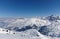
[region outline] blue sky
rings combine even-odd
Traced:
[[[52,14],[56,15],[60,15],[60,0],[0,0],[0,17],[20,17],[18,16],[23,17],[28,17],[41,16],[47,16]]]

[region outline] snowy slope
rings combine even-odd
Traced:
[[[34,29],[33,29],[26,31],[17,33],[19,32],[16,32],[16,34],[0,34],[0,39],[44,39],[48,39],[48,38],[41,34],[36,30]],[[3,37],[4,37],[5,38],[3,38]]]

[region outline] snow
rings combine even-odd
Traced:
[[[17,27],[21,28],[26,26],[30,26],[28,25],[33,26],[35,24],[37,26],[41,26],[48,25],[52,24],[47,20],[45,20],[38,18],[28,18],[26,19],[18,19],[15,21],[9,24],[7,27]]]
[[[14,34],[16,32],[12,31],[11,31],[7,29],[0,28],[0,33],[5,34]]]
[[[32,26],[33,24],[37,24],[35,25],[38,26],[49,25],[51,23],[47,20],[45,20],[38,18],[32,18],[28,19],[29,20],[25,23],[26,27],[27,25],[31,25]],[[47,23],[48,23],[48,24],[47,25]]]
[[[45,17],[40,17],[26,18],[0,18],[0,39],[60,39],[60,22],[59,18],[57,19],[56,15],[55,17],[53,16],[54,17],[51,16],[47,18]],[[9,30],[8,31],[8,32],[5,31]],[[29,28],[29,29],[28,30],[28,28]],[[18,31],[17,32],[17,30],[18,30]]]

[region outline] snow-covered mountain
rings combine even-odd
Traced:
[[[55,16],[51,15],[52,16],[43,17],[39,17],[25,18],[10,18],[12,17],[8,18],[0,18],[0,29],[1,27],[0,32],[1,32],[0,35],[0,39],[60,39],[60,17],[59,16]],[[14,34],[9,34],[12,33]],[[2,30],[1,31],[1,29],[2,29]],[[2,32],[3,32],[3,33],[2,34]],[[6,34],[3,34],[4,33]],[[7,33],[8,33],[8,34],[7,35]],[[3,37],[5,38],[2,38]]]
[[[44,20],[39,18],[29,18],[25,19],[18,19],[15,21],[9,24],[7,27],[19,27],[19,28],[27,26],[33,26],[34,25],[39,26],[50,25],[51,24],[48,20]]]

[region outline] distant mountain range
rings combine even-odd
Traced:
[[[11,17],[10,18],[0,18],[0,28],[2,28],[2,29],[7,29],[7,30],[14,31],[14,32],[17,32],[15,34],[12,35],[9,34],[9,36],[7,34],[1,34],[1,35],[5,35],[9,37],[9,36],[14,36],[14,39],[20,39],[21,38],[22,39],[23,38],[24,39],[25,38],[25,39],[28,39],[29,38],[29,39],[45,39],[46,38],[46,39],[54,39],[54,38],[59,39],[60,38],[60,16],[53,16],[52,14],[51,16],[47,16],[47,17],[32,17],[32,18],[11,18]],[[17,38],[15,38],[16,36],[18,36]],[[4,36],[2,36],[2,37],[4,37]],[[13,37],[11,39],[13,39]],[[19,35],[20,35],[20,38]],[[3,39],[3,38],[0,38]],[[23,36],[21,37],[21,36]],[[5,38],[6,39],[6,37]],[[1,37],[1,36],[0,36]],[[27,36],[28,36],[28,37]],[[29,37],[30,37],[30,38]],[[42,38],[43,37],[43,38]]]

